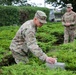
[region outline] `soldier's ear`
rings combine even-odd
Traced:
[[[34,19],[37,20],[36,16]]]
[[[35,16],[34,20],[34,23],[36,23],[37,18]]]

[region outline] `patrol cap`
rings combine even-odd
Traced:
[[[70,4],[67,4],[67,8],[69,8],[73,9],[71,2]]]
[[[35,14],[35,17],[39,19],[38,20],[42,23],[47,23],[46,20],[47,16],[46,15],[43,11],[38,10]]]

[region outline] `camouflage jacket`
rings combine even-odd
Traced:
[[[66,26],[65,25],[65,23],[68,22],[72,25],[75,25],[76,23],[76,13],[72,11],[70,13],[68,12],[65,13],[62,18],[62,25]]]
[[[34,20],[30,20],[26,22],[20,27],[20,28],[17,32],[11,43],[10,48],[11,50],[15,50],[14,51],[23,55],[26,53],[28,53],[28,51],[32,52],[35,56],[39,57],[39,59],[43,60],[44,62],[47,56],[37,44],[37,42],[35,36],[36,31],[36,27],[33,21]]]

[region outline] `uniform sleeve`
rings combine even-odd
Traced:
[[[73,22],[72,20],[71,25],[75,25],[76,23],[76,13],[74,16]]]
[[[62,25],[64,25],[65,26],[64,15],[62,17]]]
[[[24,38],[27,44],[27,46],[32,53],[37,57],[39,57],[39,59],[42,59],[40,60],[45,61],[47,56],[37,44],[37,42],[35,36],[35,32],[31,29],[29,29],[24,33],[25,37]]]

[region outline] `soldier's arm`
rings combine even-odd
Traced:
[[[40,57],[38,58],[44,61],[46,60],[47,56],[37,44],[37,42],[35,36],[35,32],[31,29],[29,29],[25,31],[24,34],[25,37],[24,38],[27,44],[27,46],[32,53],[37,57]]]
[[[69,23],[72,25],[75,25],[76,23],[76,13],[74,16],[73,22]]]
[[[64,14],[62,17],[62,25],[66,26],[65,25],[66,23],[65,24],[64,18]]]

